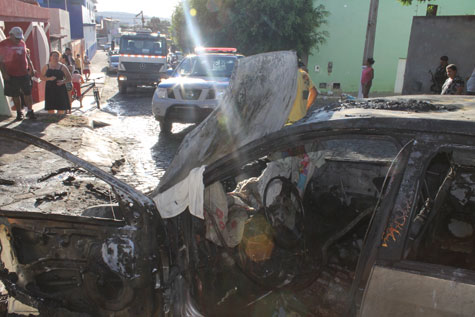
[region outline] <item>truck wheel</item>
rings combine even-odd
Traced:
[[[126,94],[127,92],[127,85],[125,84],[120,84],[119,87],[119,93],[122,94]]]
[[[168,121],[169,120],[161,119],[163,120],[159,120],[160,129],[160,133],[169,134],[170,134],[172,126],[172,122]]]

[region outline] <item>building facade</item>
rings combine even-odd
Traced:
[[[318,49],[313,50],[309,56],[308,63],[309,74],[318,89],[325,95],[337,95],[343,92],[355,94],[358,92],[361,72],[370,0],[314,0],[314,6],[323,4],[330,15],[327,19],[328,23],[321,28],[329,32],[328,41]],[[396,0],[380,0],[377,21],[374,55],[375,62],[374,66],[375,76],[371,90],[371,96],[401,93],[413,17],[418,16],[426,16],[429,8],[435,8],[437,16],[470,15],[475,15],[475,0],[433,0],[429,2],[419,2],[414,0],[412,5],[404,6]],[[440,52],[434,54],[439,56],[446,55],[439,45]],[[433,62],[434,70],[438,65],[439,61],[437,57]]]
[[[51,50],[56,50],[62,52],[64,51],[71,41],[71,35],[69,19],[69,12],[61,9],[49,8],[51,25],[50,30],[50,41]]]
[[[73,50],[77,53],[84,53],[91,59],[95,54],[97,50],[95,14],[97,0],[38,0],[38,3],[43,7],[63,9],[69,12],[71,39],[73,40],[80,40],[84,42],[79,44],[74,44]],[[79,46],[85,52],[77,52]]]

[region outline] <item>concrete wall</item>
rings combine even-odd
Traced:
[[[64,36],[58,42],[58,46],[53,48],[59,51],[63,53],[67,45],[71,40],[71,36],[69,20],[69,12],[61,9],[50,9],[50,34],[60,35]]]
[[[445,55],[449,57],[449,63],[457,65],[458,73],[464,80],[471,75],[475,65],[475,43],[474,39],[475,35],[475,16],[439,16],[437,17],[414,17],[412,27],[407,57],[406,69],[404,79],[403,94],[410,94],[431,93],[430,88],[432,83],[429,69],[434,72],[439,63],[439,57]]]

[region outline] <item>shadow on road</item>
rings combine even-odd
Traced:
[[[48,114],[36,113],[36,120],[25,119],[20,122],[13,121],[11,117],[0,117],[0,126],[4,128],[10,128],[24,132],[42,138],[46,135],[45,131],[50,124],[55,124],[72,127],[87,126],[87,121],[82,117],[71,115]],[[24,143],[16,141],[13,147],[10,142],[5,142],[5,139],[0,139],[0,156],[6,154],[12,154],[20,152],[28,146]]]
[[[177,133],[173,133],[169,134],[160,133],[158,137],[158,141],[151,149],[152,157],[155,162],[157,168],[161,169],[166,170],[174,156],[184,138],[196,125],[191,125]]]

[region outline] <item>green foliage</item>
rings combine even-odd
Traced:
[[[317,47],[323,43],[328,36],[327,32],[321,30],[321,26],[326,23],[326,18],[329,14],[322,4],[314,8],[312,0],[189,0],[189,7],[195,9],[197,14],[193,19],[198,27],[202,38],[201,41],[204,46],[228,46],[237,47],[239,51],[247,55],[276,50],[295,50],[303,56],[308,54],[312,48]],[[176,9],[172,17],[172,36],[175,44],[185,51],[190,51],[195,45],[187,33],[182,3]]]
[[[163,34],[168,34],[170,26],[170,22],[169,22],[165,20],[161,21],[158,17],[153,17],[146,23],[145,27],[148,28],[149,28],[154,32],[159,32]]]
[[[172,16],[171,28],[170,26],[171,35],[174,45],[181,49],[184,53],[191,52],[191,48],[194,48],[193,42],[190,36],[187,31],[186,22],[183,8],[183,4],[180,2],[176,8]]]

